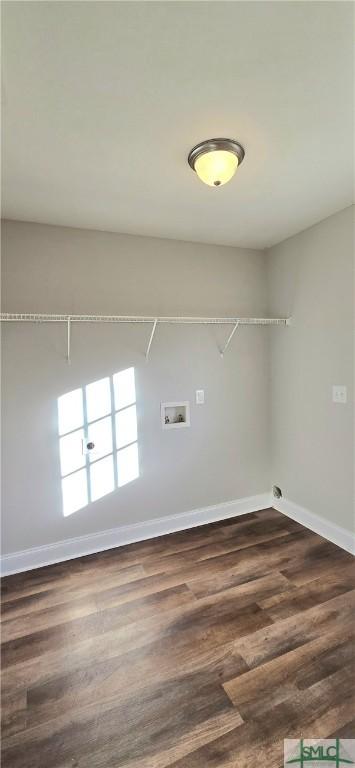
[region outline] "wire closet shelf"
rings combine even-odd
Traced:
[[[98,323],[102,322],[107,323],[146,323],[151,324],[157,321],[157,323],[176,324],[234,324],[237,322],[241,325],[287,325],[289,322],[289,318],[234,317],[217,317],[159,316],[101,315],[75,314],[24,313],[23,313],[0,313],[0,321],[25,322],[79,322]]]
[[[242,325],[264,326],[277,325],[285,326],[291,322],[289,318],[241,317],[200,317],[178,316],[101,315],[77,314],[24,313],[0,313],[0,322],[64,323],[67,327],[67,359],[70,363],[71,327],[72,323],[126,323],[151,324],[152,328],[146,352],[146,359],[148,359],[150,350],[157,325],[161,324],[184,325],[234,325],[232,330],[223,349],[219,353],[223,357],[238,327]]]

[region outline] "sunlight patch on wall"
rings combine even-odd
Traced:
[[[139,467],[135,375],[132,367],[72,391],[58,398],[58,425],[63,507],[63,515],[68,516],[106,495],[139,477]],[[87,443],[93,443],[95,447],[88,451]]]

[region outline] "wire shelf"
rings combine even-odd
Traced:
[[[0,321],[5,322],[26,322],[45,323],[49,322],[60,323],[76,322],[81,323],[133,323],[152,324],[156,322],[159,324],[200,324],[204,325],[215,324],[222,325],[226,324],[251,325],[286,325],[290,323],[288,318],[237,317],[198,317],[178,316],[174,317],[162,316],[99,315],[79,314],[57,314],[35,313],[0,313]]]

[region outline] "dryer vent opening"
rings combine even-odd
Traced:
[[[280,488],[278,486],[274,485],[273,488],[273,496],[278,499],[281,498],[282,498],[282,492]]]

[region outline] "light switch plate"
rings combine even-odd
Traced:
[[[196,390],[196,404],[204,404],[205,401],[204,396],[204,390]]]
[[[343,403],[343,404],[347,402],[347,387],[344,385],[333,385],[332,390],[332,398],[333,402],[338,403]]]

